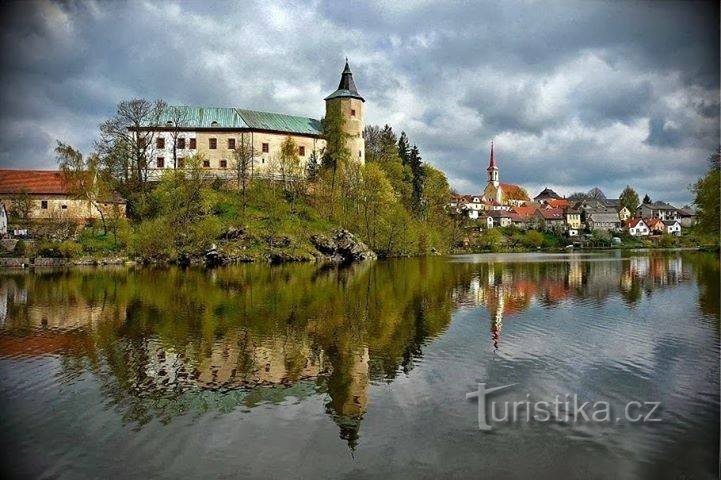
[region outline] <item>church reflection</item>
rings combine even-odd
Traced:
[[[449,327],[453,313],[460,308],[480,309],[488,323],[491,350],[502,350],[504,325],[534,304],[550,308],[578,298],[601,301],[613,294],[632,304],[657,289],[680,283],[692,273],[696,260],[679,255],[643,255],[595,262],[572,256],[554,262],[516,263],[489,261],[478,263],[455,263],[442,259],[396,261],[322,270],[310,265],[271,268],[251,265],[215,270],[211,274],[193,269],[81,270],[39,273],[18,272],[0,275],[0,358],[13,359],[43,356],[59,357],[67,379],[89,371],[100,380],[104,395],[123,412],[124,420],[140,426],[154,418],[166,421],[199,408],[216,408],[222,411],[325,395],[325,412],[338,427],[340,436],[353,450],[361,439],[363,418],[369,407],[373,383],[390,381],[413,370],[428,344]],[[706,262],[702,268],[717,268],[719,264]],[[705,302],[713,310],[719,303]]]

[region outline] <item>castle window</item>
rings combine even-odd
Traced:
[[[217,149],[217,138],[209,138],[209,149]]]
[[[189,148],[192,149],[196,149],[196,139],[194,138],[190,138],[189,141]]]
[[[355,109],[351,109],[350,112],[351,117],[355,117],[356,115],[356,111]]]
[[[185,138],[178,138],[177,141],[177,148],[180,149],[185,149]]]
[[[162,137],[160,137],[156,139],[156,148],[160,149],[164,149],[165,147],[165,139]]]
[[[61,207],[61,209],[67,209],[67,205],[66,204],[62,204]]]
[[[227,160],[223,159],[221,160],[220,161],[220,168],[224,168],[223,169],[227,168]]]
[[[299,155],[301,156],[305,156],[305,146],[299,146]]]
[[[210,161],[208,160],[203,160],[203,168],[210,168]]]
[[[164,157],[158,157],[156,160],[156,167],[159,168],[164,168]]]
[[[269,151],[269,143],[262,143],[262,152],[264,153],[268,153]]]
[[[358,157],[361,158],[362,158],[362,152],[360,149],[358,152]]]
[[[42,200],[41,203],[41,209],[48,209],[48,202],[46,200]]]
[[[236,140],[233,138],[229,138],[227,141],[228,149],[233,150],[236,148]]]

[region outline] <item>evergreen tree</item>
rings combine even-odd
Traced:
[[[630,214],[635,214],[636,210],[639,205],[639,199],[638,195],[633,188],[627,185],[620,195],[619,200],[620,207],[625,207],[632,213]]]
[[[408,164],[410,167],[412,174],[412,183],[413,203],[417,210],[422,208],[421,201],[423,190],[425,175],[419,150],[416,145],[413,145],[409,154]]]
[[[307,179],[312,182],[316,180],[320,168],[320,164],[317,153],[314,149],[310,156],[306,166],[306,171]]]
[[[652,203],[652,201],[648,194],[646,194],[643,199],[643,204],[648,204]]]
[[[380,141],[380,161],[391,161],[398,158],[397,138],[391,127],[386,124],[381,132]]]
[[[402,165],[409,165],[411,151],[409,141],[406,134],[403,130],[398,141],[398,154],[401,160]]]

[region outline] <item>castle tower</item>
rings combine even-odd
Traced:
[[[347,146],[351,154],[351,158],[357,159],[360,163],[365,163],[365,145],[363,137],[364,123],[364,98],[359,94],[352,75],[347,59],[341,77],[341,79],[337,90],[325,98],[327,116],[330,106],[339,105],[341,113],[345,120],[345,131],[348,135]]]

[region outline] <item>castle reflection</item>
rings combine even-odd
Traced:
[[[553,261],[505,262],[495,257],[475,263],[450,262],[445,259],[400,260],[321,270],[312,265],[283,266],[245,265],[211,271],[168,269],[118,269],[4,273],[0,278],[0,358],[19,360],[47,355],[61,359],[62,372],[57,382],[69,381],[84,372],[99,378],[105,396],[122,411],[125,420],[141,426],[155,417],[164,421],[199,408],[234,409],[324,394],[327,415],[337,424],[342,437],[352,449],[356,446],[374,382],[387,382],[414,369],[427,344],[446,330],[457,308],[475,309],[489,325],[491,349],[502,349],[503,324],[535,304],[550,308],[579,298],[599,301],[616,294],[631,306],[656,289],[672,286],[696,274],[709,291],[718,290],[718,262],[678,253],[594,258],[566,256]],[[711,297],[701,304],[718,316],[718,302]]]

